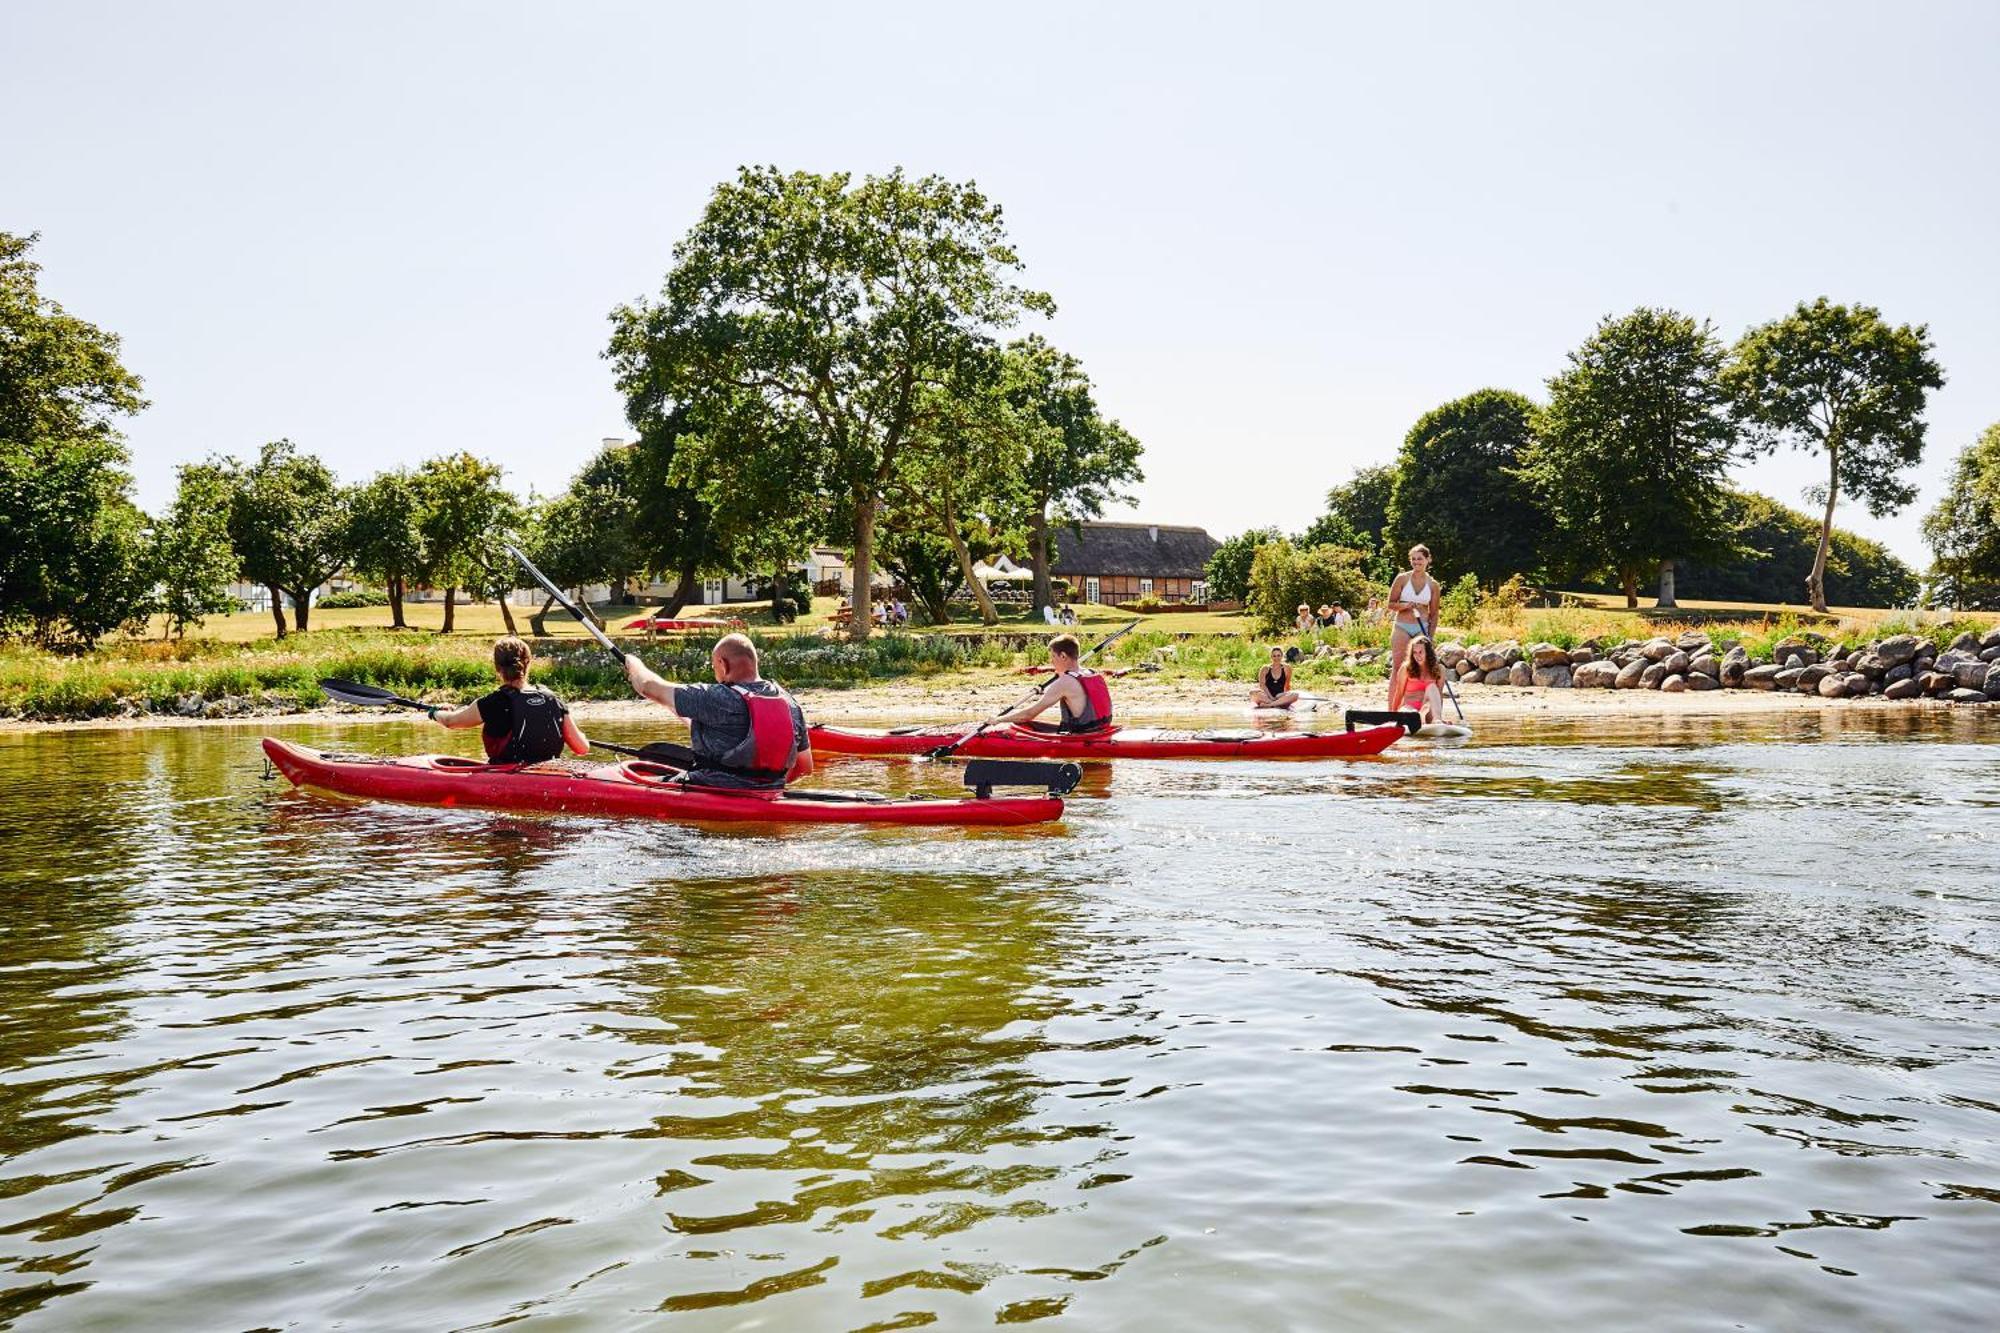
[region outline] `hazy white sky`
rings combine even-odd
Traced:
[[[976,180],[1004,205],[1030,279],[1059,301],[1047,336],[1085,360],[1105,405],[1147,444],[1139,515],[1229,533],[1262,522],[1301,528],[1355,466],[1387,461],[1416,417],[1442,400],[1491,384],[1535,394],[1602,315],[1658,303],[1712,319],[1726,339],[1821,293],[1929,325],[1950,383],[1933,399],[1921,502],[1881,522],[1844,507],[1841,520],[1922,563],[1918,518],[1939,496],[1950,456],[2000,413],[2000,5],[1964,4],[913,4],[95,3],[7,0],[0,102],[0,229],[41,232],[46,289],[76,312],[118,331],[154,405],[129,426],[143,504],[163,501],[178,463],[288,435],[352,478],[460,446],[503,462],[515,486],[552,492],[623,418],[601,353],[612,305],[653,291],[711,187],[745,161],[816,170],[905,168]],[[1744,466],[1738,478],[1795,505],[1815,466],[1801,454]]]

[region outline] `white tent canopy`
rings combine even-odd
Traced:
[[[1002,552],[991,561],[978,561],[973,564],[973,574],[981,583],[1028,580],[1032,578],[1032,570],[1015,563]]]

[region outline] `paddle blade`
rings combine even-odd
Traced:
[[[982,798],[989,796],[993,787],[1041,787],[1058,796],[1067,794],[1081,781],[1082,769],[1077,763],[1052,763],[1010,760],[977,759],[966,763],[963,774],[964,784]]]
[[[426,704],[400,696],[379,687],[337,679],[322,679],[318,686],[331,698],[339,702],[366,707],[383,707],[396,706],[420,709],[427,708]]]
[[[1345,714],[1346,731],[1353,732],[1359,726],[1393,725],[1402,726],[1408,735],[1415,735],[1422,724],[1421,715],[1414,711],[1384,711],[1350,710]]]

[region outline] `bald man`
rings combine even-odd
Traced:
[[[814,771],[806,721],[800,708],[782,688],[761,678],[757,648],[745,635],[731,634],[721,638],[711,653],[711,665],[717,684],[680,684],[666,681],[646,667],[635,654],[624,659],[629,683],[639,695],[670,708],[690,723],[690,743],[675,760],[687,769],[683,780],[693,785],[739,788],[776,788]]]

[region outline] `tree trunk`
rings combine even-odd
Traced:
[[[771,612],[774,625],[782,624],[790,619],[789,608],[786,604],[785,567],[781,563],[774,566],[771,596]]]
[[[1667,609],[1676,608],[1675,591],[1675,561],[1671,559],[1663,559],[1660,564],[1659,573],[1659,589],[1655,608]]]
[[[402,576],[391,576],[386,582],[392,617],[392,629],[407,629],[403,603],[404,585]]]
[[[455,585],[447,587],[444,603],[443,620],[440,634],[449,634],[454,631],[455,619],[455,597],[457,589]]]
[[[531,615],[530,620],[531,632],[537,637],[547,637],[546,618],[555,601],[553,594],[546,596],[542,607]]]
[[[302,633],[308,630],[311,599],[311,588],[296,590],[294,595],[293,610],[294,628]]]
[[[277,638],[281,640],[287,635],[287,625],[284,614],[282,590],[274,584],[266,585],[271,599],[271,610],[274,617]]]
[[[979,609],[983,625],[990,628],[998,624],[999,616],[984,585],[976,578],[968,546],[963,540],[956,522],[948,506],[940,514],[945,533],[957,554],[961,576],[969,585]]]
[[[1628,566],[1621,569],[1621,574],[1627,609],[1636,609],[1638,604],[1637,583],[1637,571],[1635,567]]]
[[[682,568],[675,589],[662,608],[665,614],[663,618],[677,618],[681,611],[695,597],[699,584],[696,565],[690,563]]]
[[[1045,506],[1037,509],[1031,516],[1031,559],[1033,564],[1032,609],[1038,614],[1054,604],[1051,574],[1049,568],[1049,547],[1048,516]]]
[[[1828,611],[1824,587],[1824,577],[1830,549],[1831,531],[1839,487],[1839,447],[1837,442],[1829,442],[1830,474],[1822,523],[1814,561],[1806,583],[1812,610],[1821,613]]]
[[[511,611],[508,595],[503,593],[495,597],[501,611],[507,634],[513,636],[518,634],[516,623]]]
[[[852,572],[853,582],[849,634],[855,641],[866,641],[872,629],[872,582],[876,517],[874,497],[870,494],[857,502],[855,529],[856,537]]]

